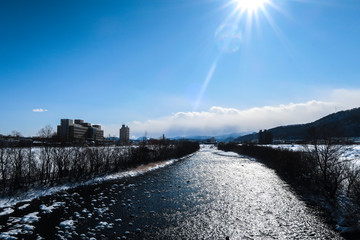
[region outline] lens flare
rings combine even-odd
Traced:
[[[240,48],[242,37],[241,32],[238,28],[237,25],[221,25],[216,32],[215,36],[217,45],[221,51],[230,53],[237,52]]]

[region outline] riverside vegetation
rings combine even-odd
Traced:
[[[360,236],[360,167],[353,162],[342,158],[344,147],[338,140],[325,134],[321,134],[311,140],[311,144],[305,145],[303,151],[294,151],[283,149],[276,149],[269,147],[251,144],[223,143],[218,144],[218,149],[226,151],[233,151],[240,154],[250,156],[258,159],[267,166],[273,169],[283,179],[304,199],[316,204],[327,211],[330,215],[333,222],[337,224],[336,228],[341,232],[343,236],[352,239],[358,239]]]
[[[81,146],[60,147],[46,146],[33,148],[31,147],[22,148],[18,147],[0,147],[0,195],[13,195],[20,191],[25,191],[33,188],[45,186],[52,186],[68,182],[74,182],[87,180],[129,168],[152,162],[165,160],[182,157],[192,153],[199,149],[199,144],[195,142],[183,141],[159,141],[150,145],[141,144],[139,147],[132,147],[128,146],[124,147],[104,146],[96,147]]]

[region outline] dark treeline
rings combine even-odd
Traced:
[[[299,195],[325,209],[331,214],[332,218],[338,225],[338,229],[342,231],[344,237],[358,239],[360,236],[360,168],[352,162],[341,157],[344,151],[344,145],[335,144],[331,138],[319,140],[313,140],[311,145],[304,145],[304,150],[299,152],[283,149],[276,149],[269,147],[251,144],[223,143],[219,144],[218,148],[225,151],[233,151],[243,155],[251,156],[259,160],[269,167],[275,170],[278,175],[288,183]]]
[[[182,157],[199,150],[199,144],[194,142],[181,141],[177,142],[160,142],[150,145],[141,145],[137,147],[120,147],[108,146],[92,147],[86,146],[58,147],[46,146],[34,148],[30,147],[16,148],[4,147],[0,147],[0,194],[3,195],[7,194],[12,195],[20,191],[25,191],[31,188],[43,186],[52,186],[63,183],[81,181],[90,179],[112,173],[132,167],[152,162]]]

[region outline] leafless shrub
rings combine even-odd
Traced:
[[[314,166],[312,178],[316,181],[318,181],[320,188],[325,195],[331,199],[335,199],[339,190],[341,190],[348,177],[348,171],[350,162],[342,157],[346,149],[342,143],[337,138],[333,137],[331,130],[322,128],[318,129],[313,128],[309,130],[309,135],[311,138],[311,145],[305,145],[305,155],[308,162]]]
[[[12,194],[21,189],[26,189],[35,185],[40,186],[50,186],[69,181],[80,181],[115,172],[128,167],[136,166],[140,164],[161,160],[175,156],[178,150],[181,150],[181,154],[188,154],[188,150],[184,152],[184,144],[178,144],[178,148],[168,147],[171,145],[163,146],[156,146],[151,149],[144,145],[138,148],[105,146],[97,147],[57,147],[43,146],[35,153],[31,147],[27,148],[0,148],[0,186],[1,184],[0,193],[5,194]],[[196,151],[198,148],[193,147],[190,151]]]

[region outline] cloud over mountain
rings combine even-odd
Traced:
[[[182,136],[207,135],[217,135],[240,132],[251,132],[283,125],[306,123],[310,122],[337,111],[344,110],[360,106],[360,90],[352,90],[340,89],[332,91],[325,101],[312,100],[304,103],[295,103],[283,104],[276,106],[270,106],[256,107],[242,110],[234,108],[229,108],[218,106],[212,106],[208,111],[194,112],[181,112],[155,119],[150,119],[144,122],[136,121],[129,124],[131,135],[136,137],[143,136],[145,132],[152,137],[159,137],[164,133],[167,137]]]
[[[133,134],[138,135],[144,134],[145,130],[151,136],[159,136],[163,133],[169,136],[209,135],[217,135],[238,132],[258,131],[261,128],[268,128],[286,124],[303,123],[314,120],[332,112],[341,106],[337,104],[317,101],[308,101],[310,102],[297,104],[291,103],[286,105],[272,106],[267,106],[259,108],[252,108],[244,110],[240,110],[233,108],[226,108],[217,106],[211,107],[208,111],[198,112],[179,112],[170,116],[157,119],[150,120],[143,122],[134,122],[129,125]]]

